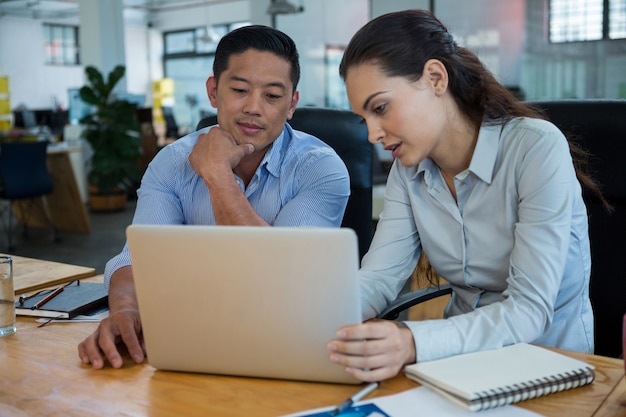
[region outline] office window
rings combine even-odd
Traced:
[[[248,22],[237,22],[239,23],[213,25],[164,33],[165,56],[171,58],[178,56],[187,56],[207,54],[213,54],[220,39],[229,32],[237,28],[251,24]]]
[[[339,74],[338,68],[345,50],[345,46],[334,46],[326,45],[325,62],[326,87],[325,102],[325,107],[350,110],[350,105],[347,96],[344,83]]]
[[[214,113],[207,97],[205,85],[206,80],[212,72],[212,67],[215,51],[219,40],[227,33],[237,28],[251,24],[248,22],[239,22],[228,24],[219,24],[163,33],[165,53],[163,59],[165,77],[173,79],[174,83],[174,97],[173,110],[175,119],[180,126],[193,129],[203,114]]]
[[[622,39],[626,38],[626,0],[609,0],[609,26],[608,35],[609,39]]]
[[[550,3],[550,41],[556,43],[561,42],[602,40],[603,6],[603,0],[552,0]]]
[[[78,38],[78,27],[69,25],[47,24],[43,23],[45,55],[45,63],[52,65],[80,65],[80,60]]]
[[[550,0],[549,32],[550,42],[559,43],[581,41],[592,41],[606,39],[617,39],[626,37],[626,0]]]
[[[191,53],[195,52],[195,35],[194,31],[190,30],[184,30],[186,31],[181,31],[165,33],[164,38],[165,54],[170,54]]]

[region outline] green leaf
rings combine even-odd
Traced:
[[[125,100],[116,100],[111,93],[124,75],[125,67],[118,64],[108,75],[105,82],[101,73],[94,67],[87,67],[85,71],[88,82],[78,91],[82,100],[93,106],[93,112],[81,118],[81,123],[86,127],[83,133],[83,137],[90,145],[93,151],[88,178],[89,184],[98,188],[101,193],[112,193],[120,189],[128,189],[137,183],[141,175],[141,171],[137,165],[138,159],[141,155],[141,142],[139,130],[139,124],[136,118],[136,105]]]

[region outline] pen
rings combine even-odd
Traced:
[[[334,409],[331,413],[332,416],[335,416],[341,413],[347,409],[355,403],[359,401],[374,390],[379,387],[380,382],[374,382],[369,384],[361,390],[354,395],[343,402]]]
[[[55,297],[64,290],[64,287],[59,287],[53,291],[48,295],[32,306],[31,309],[34,310],[39,308],[48,302]]]

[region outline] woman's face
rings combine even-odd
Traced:
[[[368,140],[372,143],[382,143],[385,149],[391,151],[393,159],[398,159],[403,166],[407,167],[416,165],[434,152],[442,140],[446,126],[446,106],[442,96],[446,88],[441,89],[441,80],[438,74],[427,71],[429,63],[425,64],[424,73],[418,81],[412,82],[403,77],[391,77],[384,74],[377,64],[363,63],[349,68],[346,74],[345,82],[348,96],[353,112],[363,118],[367,125],[369,136]]]

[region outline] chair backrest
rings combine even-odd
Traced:
[[[162,108],[162,114],[165,121],[166,127],[166,137],[171,138],[178,138],[179,134],[179,128],[174,115],[172,107],[164,106]]]
[[[597,197],[589,193],[584,193],[588,210],[592,265],[591,273],[590,294],[595,316],[595,354],[617,357],[622,353],[622,319],[626,311],[626,264],[622,262],[626,254],[626,186],[626,100],[584,99],[540,101],[530,103],[544,110],[552,122],[577,143],[590,153],[589,171],[600,182],[604,195],[615,208],[614,213],[607,213]]]
[[[52,192],[53,187],[52,180],[47,167],[47,141],[41,141],[39,142],[9,142],[0,144],[0,180],[2,183],[2,197],[10,200],[38,197]]]
[[[352,228],[357,234],[359,242],[359,252],[361,257],[366,253],[371,242],[373,230],[372,221],[373,147],[368,141],[367,127],[360,122],[360,118],[349,111],[314,107],[297,108],[289,123],[294,129],[306,132],[320,139],[333,148],[344,162],[350,175],[351,193],[343,219],[342,226]],[[209,116],[201,120],[198,124],[197,129],[212,125],[217,123],[217,116]]]

